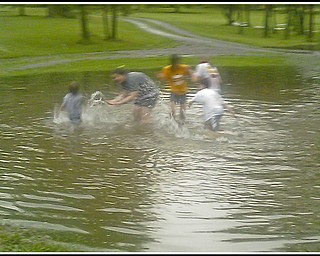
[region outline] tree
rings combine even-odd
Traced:
[[[72,12],[72,6],[68,5],[56,5],[52,4],[47,6],[48,10],[48,17],[56,17],[71,18],[73,17]]]
[[[245,7],[246,18],[247,26],[249,27],[251,26],[250,11],[251,11],[250,4],[246,4]]]
[[[85,5],[80,5],[80,19],[81,23],[82,37],[82,42],[84,43],[88,43],[90,40],[90,35],[88,27],[87,16],[87,11]]]
[[[104,40],[113,39],[113,40],[117,38],[118,18],[119,5],[103,5],[103,10],[102,18],[104,33]],[[110,29],[109,23],[110,25],[109,18],[109,10],[111,10],[111,32]]]
[[[234,5],[230,4],[226,5],[224,5],[222,6],[223,10],[223,12],[225,16],[227,19],[227,25],[232,25],[235,20],[234,16],[237,9],[238,8]]]
[[[309,25],[308,40],[311,41],[313,37],[313,10],[314,6],[315,5],[311,4],[309,6]]]
[[[26,16],[25,9],[25,5],[18,5],[18,7],[19,13],[18,11],[19,14],[17,15],[22,16]]]
[[[239,8],[238,12],[239,22],[239,34],[243,34],[244,30],[243,26],[244,28],[243,13],[244,5],[240,5]]]
[[[112,5],[112,32],[111,37],[112,39],[116,39],[117,35],[117,19],[118,15],[117,17],[118,6],[116,5]]]
[[[272,5],[267,4],[266,6],[265,4],[265,20],[264,33],[264,37],[269,37],[270,35],[270,19],[272,12],[272,7],[273,9]]]
[[[297,26],[296,29],[299,34],[303,35],[304,33],[304,28],[305,12],[305,5],[298,5],[295,9],[296,14],[297,18],[297,23],[296,21]]]
[[[104,40],[106,40],[110,39],[109,26],[108,15],[109,17],[109,9],[108,5],[104,5],[103,7],[102,14],[102,18],[104,34]]]
[[[285,31],[285,39],[289,39],[290,34],[292,25],[293,15],[293,10],[291,5],[288,5],[287,8],[287,25]]]

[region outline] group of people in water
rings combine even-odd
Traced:
[[[156,76],[161,82],[170,86],[170,116],[180,123],[184,123],[186,116],[186,108],[191,106],[194,103],[202,103],[205,127],[216,132],[220,130],[220,120],[226,110],[230,111],[236,118],[235,111],[228,105],[221,95],[221,77],[216,67],[212,66],[206,58],[202,58],[199,64],[193,69],[188,65],[181,63],[181,57],[174,53],[171,57],[171,63],[163,68]],[[103,101],[110,105],[122,105],[134,101],[133,120],[145,124],[150,123],[151,113],[160,98],[160,89],[154,81],[143,72],[130,72],[122,67],[118,67],[112,73],[112,78],[115,83],[121,86],[121,91],[117,96],[112,99]],[[64,96],[63,101],[59,109],[58,114],[62,111],[67,111],[70,121],[74,124],[80,124],[82,121],[82,107],[85,101],[83,96],[80,92],[80,84],[74,80],[69,86],[69,92]],[[199,89],[193,97],[188,101],[187,96],[189,89],[189,81],[197,84]],[[179,106],[179,114],[176,113]]]

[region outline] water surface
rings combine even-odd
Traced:
[[[168,91],[162,86],[161,100],[154,110],[151,127],[140,127],[132,123],[132,104],[120,106],[86,106],[82,128],[74,130],[63,115],[58,119],[54,118],[54,114],[67,90],[66,85],[72,80],[78,80],[82,85],[82,91],[89,99],[92,92],[100,90],[111,99],[119,90],[111,81],[108,73],[55,74],[1,79],[0,94],[0,134],[1,138],[0,157],[0,223],[34,229],[58,242],[73,246],[76,250],[125,252],[258,252],[295,251],[318,251],[320,247],[319,200],[319,121],[320,117],[319,98],[319,77],[304,78],[295,67],[244,68],[219,68],[223,78],[223,95],[240,116],[238,122],[227,112],[223,118],[221,127],[228,131],[240,131],[243,136],[229,135],[216,136],[203,129],[201,106],[194,104],[187,112],[187,123],[181,128],[169,118]],[[197,91],[193,86],[190,91],[189,98]],[[155,71],[146,71],[151,77]]]

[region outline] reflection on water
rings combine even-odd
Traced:
[[[109,81],[110,75],[105,73],[58,74],[30,77],[11,78],[1,82],[0,91],[1,103],[0,205],[1,223],[35,229],[57,241],[76,245],[76,250],[107,251],[194,252],[230,252],[319,251],[320,236],[319,213],[319,121],[319,78],[302,79],[294,68],[277,68],[250,69],[244,68],[220,69],[224,80],[223,95],[240,115],[238,122],[227,112],[222,121],[223,128],[230,132],[241,131],[242,136],[227,134],[217,136],[203,129],[201,106],[195,105],[187,111],[187,124],[180,126],[169,118],[168,93],[163,87],[161,101],[153,111],[153,124],[149,127],[136,126],[132,121],[132,105],[114,106],[105,105],[87,106],[84,112],[84,122],[77,130],[70,126],[65,115],[54,119],[54,114],[67,90],[65,86],[72,80],[78,80],[83,86],[83,92],[89,100],[91,93],[99,90],[111,99],[118,89]],[[192,87],[189,97],[196,92]]]

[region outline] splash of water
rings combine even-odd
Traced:
[[[94,91],[96,92],[92,93],[90,99],[88,101],[88,105],[91,107],[99,105],[103,105],[107,103],[105,103],[106,98],[104,94],[100,91]]]
[[[91,96],[87,103],[83,108],[82,119],[82,127],[89,130],[102,128],[106,131],[124,129],[129,126],[128,132],[133,131],[135,126],[132,117],[132,107],[130,104],[119,107],[111,106],[105,103],[106,96],[101,91],[95,91]],[[163,136],[164,134],[185,139],[196,140],[217,139],[218,137],[213,134],[209,133],[204,130],[202,121],[193,113],[188,114],[187,122],[182,124],[178,122],[172,117],[170,115],[170,106],[164,97],[162,97],[152,112],[153,123],[152,128],[153,132],[156,132],[159,136]],[[57,117],[58,107],[57,105],[54,111],[54,117],[53,122],[61,127],[67,126],[70,122],[66,112],[61,112]],[[229,134],[225,132],[220,135],[229,137],[232,132]]]

